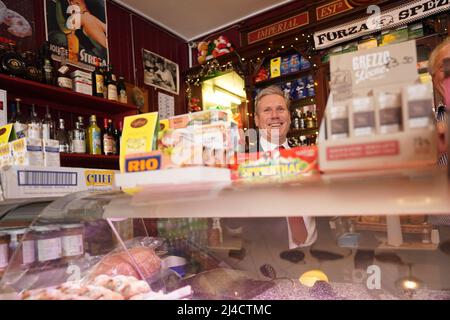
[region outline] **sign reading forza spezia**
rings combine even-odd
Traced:
[[[386,11],[372,14],[370,17],[361,19],[325,30],[314,33],[315,48],[319,50],[366,35],[385,29],[392,28],[441,12],[445,11],[450,9],[450,0],[418,0],[407,3],[403,5]]]

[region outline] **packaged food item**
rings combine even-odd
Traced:
[[[353,130],[354,136],[362,136],[371,135],[376,132],[375,113],[374,103],[372,97],[360,97],[352,99],[353,126]]]
[[[59,141],[57,140],[49,140],[45,139],[47,140],[43,140],[43,150],[44,162],[44,166],[49,167],[60,167],[60,158],[59,145]]]
[[[337,103],[332,106],[329,112],[330,124],[331,139],[333,140],[345,138],[349,137],[349,120],[348,109],[346,104],[342,104],[338,105]]]
[[[280,76],[281,74],[281,57],[277,57],[270,60],[270,78],[275,78]]]
[[[291,73],[298,72],[301,68],[301,59],[299,54],[294,54],[289,57],[289,72]]]
[[[408,26],[408,37],[410,40],[413,39],[419,38],[424,36],[424,34],[423,23],[421,22],[413,24],[412,24]]]
[[[385,45],[397,43],[405,41],[407,41],[409,36],[408,31],[408,26],[402,26],[395,29],[382,31],[382,41],[381,46],[385,46]]]
[[[433,106],[433,96],[432,91],[431,84],[418,84],[416,85],[407,86],[404,91],[406,103],[407,103],[408,117],[408,124],[410,128],[425,128],[433,124],[432,110]]]
[[[317,160],[318,154],[316,145],[308,147],[296,147],[291,149],[260,153],[253,153],[242,155],[239,154],[236,163],[231,166],[232,174],[232,179],[237,180],[250,180],[267,177],[282,178],[294,177],[300,175],[311,175],[318,172],[318,167]],[[241,156],[246,158],[240,159]]]
[[[315,83],[314,79],[312,75],[309,75],[303,80],[306,84],[307,96],[310,97],[314,97],[315,95]]]
[[[311,61],[310,63],[309,59],[305,58],[304,56],[300,56],[300,69],[302,70],[306,70],[311,68]]]
[[[84,248],[84,224],[65,224],[61,225],[61,229],[62,255],[63,259],[67,262],[74,259],[79,258],[83,256],[85,251]]]
[[[159,129],[158,125],[159,121],[157,111],[152,113],[149,113],[125,117],[124,120],[124,126],[121,141],[120,163],[121,173],[125,172],[125,167],[124,169],[126,155],[147,152],[149,152],[156,149],[158,137],[157,133]]]
[[[169,118],[169,125],[170,129],[181,129],[196,126],[198,126],[219,123],[228,122],[228,115],[225,111],[219,110],[205,110],[205,111],[180,115]]]
[[[3,143],[1,144],[0,145],[0,168],[1,168],[5,166],[9,166],[13,164],[12,151],[9,143]]]
[[[26,166],[30,165],[37,166],[44,166],[43,148],[41,139],[23,138],[11,142],[11,146],[13,159],[13,164],[19,166]]]
[[[302,78],[297,79],[295,82],[295,93],[296,99],[302,99],[307,97],[308,96],[308,92],[307,83],[305,82],[305,78],[302,77]]]
[[[382,91],[377,94],[378,110],[380,125],[380,133],[382,134],[393,133],[401,131],[403,122],[401,94],[399,90],[386,91]]]
[[[7,230],[10,237],[9,252],[11,257],[13,253],[18,252],[16,256],[14,261],[21,266],[26,267],[31,266],[35,262],[36,258],[35,245],[35,241],[31,239],[30,235],[26,235],[28,229],[23,228],[21,229]],[[19,252],[17,250],[20,248]]]
[[[61,230],[59,226],[55,225],[45,225],[41,226],[35,226],[31,229],[33,234],[32,239],[36,241],[36,256],[37,258],[35,266],[38,268],[44,268],[48,266],[53,267],[58,265],[61,260],[62,255],[62,251]]]
[[[290,73],[290,58],[288,55],[287,57],[283,57],[281,61],[281,75],[286,75]]]

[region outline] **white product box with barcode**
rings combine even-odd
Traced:
[[[7,124],[7,91],[3,90],[0,90],[0,126],[3,126]]]
[[[60,167],[60,158],[59,145],[59,141],[57,140],[43,140],[43,146],[44,166],[47,167]]]
[[[4,199],[17,199],[30,198],[53,197],[63,196],[71,193],[83,191],[110,191],[116,189],[115,184],[115,175],[118,171],[109,170],[78,168],[52,167],[18,166],[3,167],[0,172],[1,185]]]
[[[13,161],[13,165],[22,166],[32,165],[35,166],[44,166],[43,148],[41,139],[23,138],[10,142],[12,151]]]

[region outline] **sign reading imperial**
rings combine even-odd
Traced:
[[[304,12],[297,15],[278,22],[272,24],[268,26],[249,32],[247,36],[247,40],[248,44],[251,44],[268,38],[309,24],[309,12]]]
[[[374,14],[368,17],[342,25],[314,33],[314,40],[316,49],[322,49],[366,35],[388,28],[392,28],[412,22],[437,13],[445,11],[450,9],[450,0],[417,0],[384,12]]]

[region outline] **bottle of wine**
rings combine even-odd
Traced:
[[[124,103],[126,104],[128,101],[127,95],[125,82],[124,77],[120,76],[118,81],[117,88],[118,93],[119,97],[119,102]]]
[[[104,121],[103,142],[103,154],[108,155],[113,155],[115,152],[116,147],[115,144],[114,133],[112,127],[112,120],[109,120],[105,118]],[[108,124],[111,122],[111,125]]]
[[[114,133],[116,146],[116,154],[119,154],[120,156],[120,149],[121,145],[120,145],[122,133],[123,126],[123,122],[121,120],[118,127],[114,129]]]
[[[117,83],[115,74],[114,74],[112,65],[109,65],[108,72],[105,85],[107,92],[107,99],[110,100],[114,101],[118,101]]]
[[[44,83],[50,85],[54,85],[54,68],[48,43],[45,43],[43,47],[42,46],[41,58],[41,62],[43,74],[44,75],[43,80]]]
[[[95,69],[92,74],[92,88],[93,96],[102,97],[104,97],[104,76],[103,72],[100,67],[100,62],[98,61]]]

